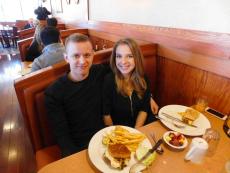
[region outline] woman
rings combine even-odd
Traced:
[[[103,112],[105,125],[124,125],[134,127],[136,128],[144,125],[148,112],[150,112],[150,102],[151,94],[148,80],[144,74],[143,61],[143,56],[136,42],[129,38],[118,40],[113,49],[110,61],[110,65],[113,73],[107,75],[105,78],[103,90]],[[159,109],[157,105],[152,99],[152,103],[155,110]]]
[[[44,7],[38,7],[34,12],[37,16],[38,22],[37,20],[35,31],[33,40],[30,46],[27,51],[26,57],[26,61],[32,61],[43,53],[42,52],[43,47],[41,41],[40,35],[42,30],[46,27],[47,23],[47,21],[46,21],[48,17],[51,13]]]

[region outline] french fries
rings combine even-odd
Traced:
[[[104,136],[102,142],[104,145],[115,144],[124,144],[131,152],[135,152],[141,142],[146,138],[145,135],[137,133],[132,133],[125,129],[120,126],[115,126],[117,127],[108,134]]]

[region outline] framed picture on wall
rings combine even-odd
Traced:
[[[72,0],[66,0],[66,3],[69,5],[71,1]]]
[[[51,0],[51,9],[52,13],[55,13],[53,14],[58,13],[63,13],[62,0]]]

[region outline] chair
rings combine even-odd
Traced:
[[[2,45],[3,46],[4,46],[2,34],[1,36],[1,31],[0,33],[0,41]]]
[[[12,35],[10,37],[12,41],[13,45],[13,46],[17,48],[17,42],[19,38],[18,33],[18,28],[14,26],[13,25]]]
[[[3,48],[7,48],[10,47],[10,37],[7,30],[0,30],[2,39],[3,41]]]

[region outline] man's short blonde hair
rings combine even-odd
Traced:
[[[67,50],[68,44],[71,42],[75,43],[84,42],[90,42],[91,46],[92,44],[92,43],[89,37],[86,35],[78,33],[73,33],[75,34],[72,34],[68,37],[66,38],[65,43],[66,50]]]

